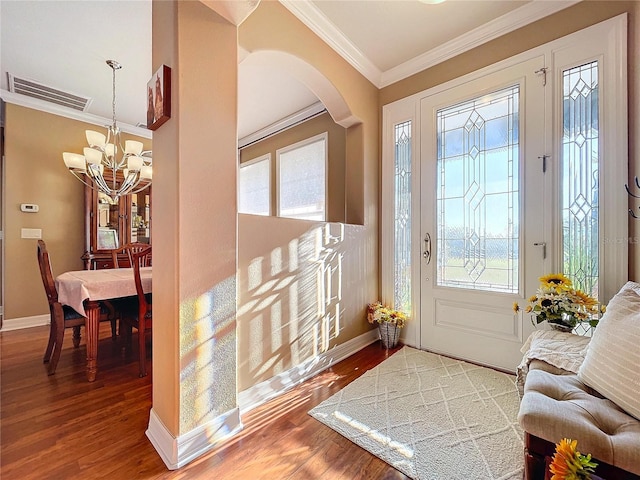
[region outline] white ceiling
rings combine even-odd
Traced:
[[[0,86],[3,98],[9,98],[7,72],[52,87],[92,98],[87,114],[111,119],[112,71],[104,61],[114,58],[124,66],[117,73],[117,117],[120,124],[144,124],[146,118],[145,87],[155,68],[151,63],[151,0],[98,0],[88,1],[38,0],[1,1],[0,6]],[[574,4],[579,0],[451,0],[436,4],[413,0],[280,0],[282,4],[306,24],[376,86],[383,87],[505,33]],[[252,64],[249,57],[239,65],[239,138],[243,137],[272,123],[317,102],[317,98],[300,82],[275,70]]]

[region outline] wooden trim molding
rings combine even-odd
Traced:
[[[175,470],[184,466],[193,460],[209,451],[225,440],[232,437],[241,431],[243,427],[238,407],[178,437],[174,437],[162,422],[152,408],[150,412],[149,424],[146,435],[169,470]]]
[[[250,388],[239,393],[238,400],[240,410],[243,414],[284,393],[299,384],[355,353],[379,339],[378,329],[373,329],[361,335],[335,347],[320,355],[275,376]]]
[[[4,319],[2,325],[1,331],[3,332],[21,329],[47,325],[50,323],[50,314],[39,315],[33,316],[16,318],[12,319]]]

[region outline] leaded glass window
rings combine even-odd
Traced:
[[[561,194],[563,265],[563,271],[573,282],[575,286],[597,298],[598,294],[599,259],[599,190],[599,114],[598,61],[589,63],[563,71],[563,124],[561,174]]]
[[[437,285],[444,286],[502,292],[517,293],[519,286],[519,177],[518,169],[519,149],[519,86],[514,86],[439,110],[436,115],[437,133],[436,215],[437,219]]]
[[[411,260],[410,256],[411,248],[411,141],[412,135],[411,120],[395,125],[394,140],[394,219],[395,226],[394,233],[394,307],[409,313],[411,312]]]

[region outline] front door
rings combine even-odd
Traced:
[[[543,77],[544,58],[540,56],[495,73],[462,84],[421,99],[420,109],[421,127],[420,180],[420,222],[422,242],[420,344],[421,348],[513,371],[523,356],[519,349],[533,328],[527,316],[513,314],[513,302],[523,303],[536,289],[539,277],[545,272],[546,248],[543,242],[545,225],[545,187],[541,156],[545,153],[545,106]]]

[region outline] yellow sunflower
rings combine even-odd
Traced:
[[[514,313],[518,313],[520,310],[519,304],[516,302],[514,302],[512,308],[514,312]]]
[[[572,284],[571,280],[561,273],[557,273],[553,274],[549,274],[539,278],[540,282],[546,286],[553,287],[560,287],[558,286],[570,287]]]
[[[551,463],[549,469],[552,474],[551,480],[576,480],[589,479],[597,464],[591,461],[591,455],[582,455],[577,450],[577,440],[573,440],[564,438],[556,446],[556,450]]]
[[[587,307],[593,307],[597,305],[597,300],[589,295],[585,293],[580,290],[575,290],[574,292],[575,296],[579,298],[582,303]]]

